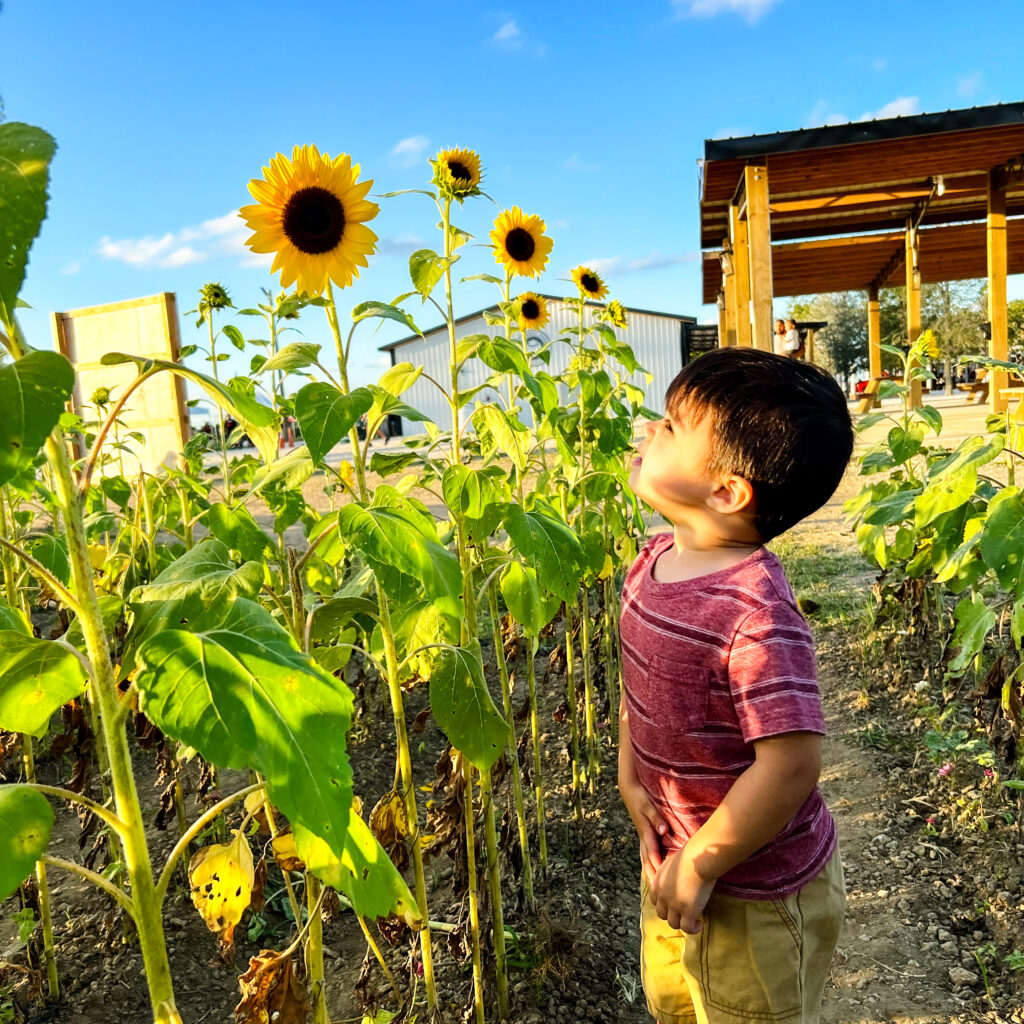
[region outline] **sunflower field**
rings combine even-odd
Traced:
[[[350,910],[363,934],[363,1020],[442,1020],[455,1007],[475,1021],[509,1019],[509,971],[520,956],[521,923],[535,920],[537,881],[548,872],[552,814],[545,804],[552,750],[566,749],[571,777],[564,828],[571,829],[601,785],[602,756],[614,742],[621,671],[616,635],[618,571],[633,558],[644,524],[624,468],[645,394],[631,380],[643,370],[620,335],[628,315],[591,268],[574,269],[573,327],[539,349],[527,345],[527,331],[548,323],[546,298],[516,286],[545,269],[553,244],[542,219],[513,206],[497,215],[489,239],[496,272],[460,279],[458,262],[473,238],[452,220],[466,202],[484,200],[480,156],[462,148],[437,153],[426,188],[381,196],[438,225],[437,245],[409,255],[410,291],[389,302],[363,302],[346,314],[338,297],[375,255],[373,185],[347,155],[331,157],[308,145],[274,157],[249,187],[254,203],[241,208],[253,252],[270,254],[283,291],[239,312],[268,331],[248,376],[221,379],[217,343],[254,344],[224,320],[234,304],[219,283],[203,286],[196,313],[209,332],[209,374],[181,364],[110,351],[104,364],[134,367],[132,383],[93,394],[86,416],[68,411],[76,376],[68,360],[23,336],[16,316],[30,248],[46,217],[53,138],[34,126],[0,123],[0,338],[9,358],[0,364],[0,734],[4,755],[20,752],[23,781],[0,786],[0,897],[18,891],[41,923],[37,973],[51,1001],[72,967],[55,956],[53,874],[69,872],[103,891],[126,942],[140,950],[154,1023],[180,1022],[166,938],[171,906],[190,902],[211,931],[209,956],[231,964],[236,928],[256,934],[271,902],[289,925],[241,973],[236,1022],[328,1022],[324,919]],[[122,455],[134,444],[121,419],[141,384],[160,373],[182,376],[215,403],[222,430],[190,439],[172,468],[126,475]],[[450,374],[432,380],[451,415],[436,423],[402,399],[424,368],[400,362],[369,386],[350,387],[349,366],[355,339],[384,319],[420,333],[409,309],[429,304],[447,325]],[[383,752],[394,780],[384,795],[368,792],[349,755],[375,714],[386,714],[394,731]],[[495,288],[494,334],[456,337],[452,292],[465,279]],[[151,751],[162,793],[157,825],[174,839],[158,844],[141,796],[140,763]],[[335,351],[280,337],[297,318],[326,316]],[[427,900],[434,865],[446,864],[459,913],[444,921]],[[370,448],[390,415],[419,423],[423,432],[387,452]],[[70,808],[78,816],[85,857],[59,854],[50,838]],[[36,752],[73,759],[73,778],[62,786],[37,781]],[[438,946],[466,972],[468,1001],[438,984]],[[539,708],[538,684],[553,668],[565,685],[555,722]],[[495,403],[460,385],[460,370],[472,359],[486,364]],[[281,416],[295,417],[304,443],[286,454],[277,449]],[[549,373],[554,343],[572,347],[566,371]],[[253,454],[233,453],[228,421],[253,444]],[[441,751],[424,764],[426,729],[437,729]],[[328,500],[318,506],[303,485],[315,478]],[[405,962],[387,951],[414,936]]]

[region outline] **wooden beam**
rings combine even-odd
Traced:
[[[750,284],[753,334],[752,339],[754,347],[761,350],[771,352],[773,348],[772,331],[772,301],[773,297],[771,235],[769,205],[769,187],[767,167],[762,165],[747,165],[744,170],[744,181],[747,204],[747,219],[750,273]]]
[[[740,207],[735,203],[730,205],[729,233],[732,245],[732,260],[734,281],[733,292],[734,307],[730,316],[736,330],[736,344],[741,347],[752,347],[752,332],[750,302],[750,271],[748,233],[748,222],[740,217]]]
[[[1001,185],[1005,168],[999,167],[990,172],[987,199],[986,245],[988,282],[988,314],[991,330],[989,353],[993,358],[1008,360],[1007,291],[1007,247],[1006,194]],[[1008,374],[1002,370],[990,371],[990,385],[989,389],[990,407],[993,412],[1003,412],[1007,406],[1007,398],[1000,392],[1008,386]]]
[[[721,289],[716,299],[719,313],[718,326],[718,331],[719,347],[728,347],[728,312],[725,291]]]
[[[868,297],[868,343],[869,375],[871,379],[880,378],[882,374],[880,343],[881,343],[879,289],[875,284],[869,288]]]
[[[907,324],[908,345],[913,345],[921,332],[921,298],[920,275],[917,271],[915,230],[908,220],[905,236],[905,253]],[[911,382],[911,405],[917,407],[922,405],[922,387],[919,379]]]

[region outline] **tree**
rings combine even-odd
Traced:
[[[795,301],[790,306],[789,315],[798,320],[828,321],[828,325],[815,336],[819,362],[842,381],[844,389],[849,392],[854,373],[867,366],[867,300],[864,292],[841,292],[818,295],[802,301]]]
[[[977,353],[985,348],[981,327],[986,317],[984,301],[985,283],[977,280],[942,282],[925,286],[922,297],[922,326],[933,330],[937,339],[942,360],[946,394],[952,394],[952,367],[955,357]]]
[[[1008,326],[1008,342],[1011,360],[1019,363],[1024,361],[1024,299],[1010,301],[1007,306]]]

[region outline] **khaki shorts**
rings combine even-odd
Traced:
[[[779,900],[754,901],[713,893],[703,915],[703,929],[695,936],[669,928],[650,902],[646,880],[641,883],[641,975],[649,1010],[661,1024],[742,1024],[746,1022],[786,1021],[795,1024],[817,1024],[822,997],[841,926],[845,902],[843,871],[837,849],[822,872],[798,892]]]

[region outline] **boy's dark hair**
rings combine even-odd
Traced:
[[[741,475],[752,485],[755,500],[754,524],[764,542],[774,538],[823,506],[837,489],[853,451],[854,433],[845,397],[832,375],[812,364],[754,349],[735,348],[713,350],[689,363],[674,379],[665,395],[668,414],[685,413],[694,423],[711,416],[711,449],[708,470]]]

